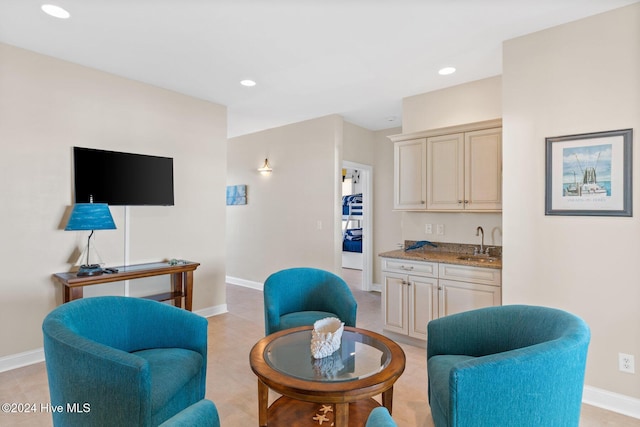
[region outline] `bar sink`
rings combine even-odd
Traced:
[[[491,263],[495,262],[499,258],[487,256],[462,255],[464,256],[458,256],[457,258],[458,260],[467,261],[482,262]]]

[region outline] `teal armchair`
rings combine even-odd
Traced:
[[[433,420],[436,427],[525,426],[563,427],[578,426],[579,422],[587,352],[591,331],[582,319],[565,311],[544,307],[513,305],[485,308],[451,315],[429,322],[427,348],[428,392]]]
[[[327,317],[337,317],[348,326],[356,326],[357,303],[349,287],[341,278],[330,272],[313,268],[291,268],[274,273],[268,277],[264,284],[264,301],[265,331],[266,335],[285,329],[299,326],[312,325],[317,320]]]
[[[52,406],[78,404],[84,411],[63,411],[53,413],[53,426],[204,426],[219,427],[219,419],[215,404],[204,399],[207,361],[207,320],[195,314],[166,304],[138,298],[108,296],[76,300],[57,307],[44,319],[43,326],[45,359]]]

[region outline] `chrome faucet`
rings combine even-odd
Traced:
[[[476,230],[476,236],[481,236],[481,242],[479,250],[479,254],[482,255],[484,252],[484,231],[482,227],[480,226],[478,226]]]

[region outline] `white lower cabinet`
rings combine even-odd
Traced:
[[[485,307],[501,305],[501,296],[500,287],[439,279],[439,292],[438,317],[442,317],[448,315]]]
[[[501,305],[501,273],[500,269],[482,268],[459,265],[409,261],[387,258],[382,258],[383,279],[382,308],[384,319],[384,330],[423,340],[427,340],[427,325],[430,320],[452,314],[484,307]]]
[[[438,307],[437,297],[438,293],[438,279],[395,273],[384,273],[383,295],[382,299],[384,318],[384,328],[390,331],[420,339],[426,339],[426,324],[437,313]]]

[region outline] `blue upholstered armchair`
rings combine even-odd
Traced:
[[[474,426],[525,426],[566,427],[579,425],[584,376],[590,332],[584,320],[564,311],[543,307],[515,305],[484,308],[452,315],[431,321],[428,325],[427,358],[429,400],[435,427]]]
[[[327,317],[337,317],[348,326],[355,326],[356,321],[357,303],[349,287],[341,278],[330,272],[313,268],[292,268],[277,272],[269,276],[264,284],[264,301],[265,331],[266,335],[281,330],[298,326],[311,325],[317,320]]]
[[[385,407],[377,407],[372,410],[368,417],[365,427],[397,427],[397,425],[392,418],[388,411]]]
[[[62,405],[65,410],[53,413],[54,426],[212,426],[219,426],[218,414],[214,403],[204,399],[207,359],[207,320],[193,313],[158,302],[136,298],[108,296],[82,299],[70,302],[56,308],[44,319],[43,326],[45,358],[52,406]],[[81,411],[72,411],[65,409],[77,403]]]

